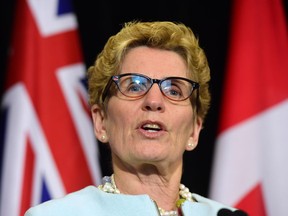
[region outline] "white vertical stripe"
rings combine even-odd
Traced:
[[[280,216],[288,215],[287,201],[288,187],[287,183],[288,181],[288,156],[288,100],[287,100],[237,125],[228,129],[220,135],[217,142],[215,158],[211,182],[211,192],[210,197],[216,200],[232,205],[238,202],[257,182],[261,182],[264,187],[265,202],[269,216],[275,215]]]
[[[35,159],[36,166],[35,174],[38,176],[33,176],[33,179],[38,183],[33,186],[32,197],[33,202],[32,205],[38,204],[41,191],[37,186],[41,186],[41,177],[45,177],[46,180],[53,198],[60,197],[66,193],[46,139],[28,94],[23,84],[18,84],[7,90],[4,96],[2,106],[8,109],[7,125],[4,146],[5,144],[4,153],[1,192],[0,215],[19,216],[20,207],[22,195],[23,185],[25,158],[27,147],[26,145],[28,140],[31,142],[32,148],[35,154]]]
[[[80,82],[80,80],[85,78],[85,68],[83,64],[82,63],[71,65],[59,68],[56,74],[66,100],[68,109],[70,109],[71,116],[73,120],[77,132],[80,140],[80,144],[82,145],[84,153],[87,158],[88,165],[93,178],[94,184],[100,184],[102,176],[99,161],[99,157],[98,146],[97,141],[94,134],[91,116],[87,114],[86,110],[83,110],[83,106],[80,97],[79,93],[82,93],[82,97],[85,98],[88,104],[88,96],[87,91]]]
[[[30,121],[29,121],[31,113],[27,110],[27,106],[29,106],[29,101],[27,101],[25,97],[20,96],[26,93],[21,91],[24,89],[19,84],[19,86],[11,89],[4,95],[2,107],[5,109],[8,108],[8,114],[6,124],[6,131],[4,144],[3,161],[3,167],[1,185],[1,192],[0,215],[18,216],[19,215],[22,192],[23,174],[24,167],[25,163],[25,158],[27,139],[27,134],[26,128]]]

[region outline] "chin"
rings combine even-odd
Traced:
[[[163,162],[163,161],[167,160],[167,157],[166,157],[162,155],[153,154],[145,155],[141,154],[143,155],[137,157],[136,159],[135,157],[135,160],[143,164],[147,164],[156,165],[159,163]]]

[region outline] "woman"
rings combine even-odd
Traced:
[[[112,158],[113,174],[109,177],[103,177],[103,184],[97,187],[91,186],[60,199],[50,201],[30,209],[24,216],[67,215],[71,216],[114,215],[156,215],[183,215],[187,216],[246,215],[243,212],[192,193],[180,182],[182,174],[183,156],[184,151],[192,151],[197,145],[201,129],[210,104],[209,82],[210,78],[210,71],[205,55],[191,29],[182,24],[167,22],[127,22],[120,32],[109,39],[103,50],[96,59],[95,65],[88,69],[89,100],[96,138],[110,146]]]

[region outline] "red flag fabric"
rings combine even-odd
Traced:
[[[288,162],[288,82],[288,40],[286,20],[281,0],[234,0],[232,15],[230,45],[227,70],[224,83],[223,102],[221,111],[220,130],[217,140],[213,166],[210,190],[210,197],[214,199],[242,209],[248,212],[250,216],[288,216],[287,200],[288,188],[288,171],[285,166]]]
[[[98,163],[98,149],[87,104],[87,91],[85,83],[85,66],[83,62],[78,35],[76,18],[69,0],[60,0],[56,1],[46,0],[42,1],[34,0],[18,0],[16,8],[11,49],[11,54],[9,58],[7,84],[5,93],[3,97],[1,109],[2,113],[3,137],[1,141],[4,146],[1,179],[0,216],[22,216],[29,207],[50,199],[59,197],[88,185],[100,183],[101,175],[100,167]]]

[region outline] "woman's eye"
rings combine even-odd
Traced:
[[[142,89],[140,85],[135,83],[133,84],[134,83],[130,84],[127,88],[127,91],[138,92],[136,91],[141,91]]]
[[[183,96],[182,92],[180,88],[176,86],[170,86],[169,88],[165,88],[164,91],[165,95],[169,96],[167,97],[177,98],[181,98]]]
[[[170,95],[179,96],[183,95],[182,94],[181,90],[178,88],[174,87],[170,89]]]
[[[170,91],[170,95],[178,96],[182,94],[181,93],[178,89],[171,89]]]
[[[135,93],[142,93],[146,91],[147,89],[146,85],[145,85],[142,83],[133,83],[129,84],[126,88],[126,92]]]

